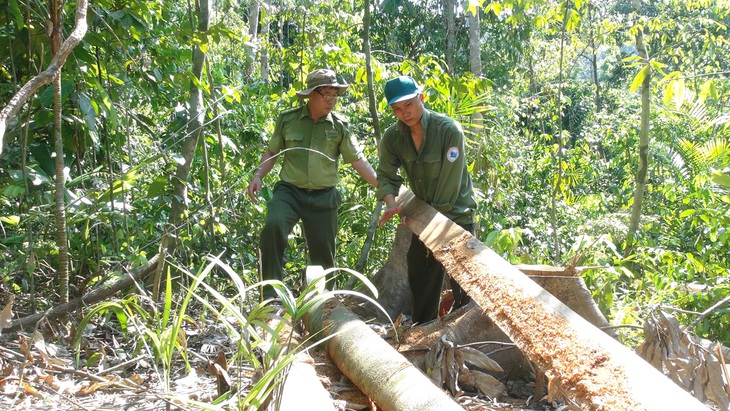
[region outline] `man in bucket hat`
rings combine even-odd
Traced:
[[[278,182],[274,186],[273,195],[267,204],[267,214],[263,229],[260,234],[261,276],[264,280],[284,280],[284,255],[289,233],[301,219],[309,251],[310,264],[330,268],[334,266],[335,242],[338,226],[338,208],[341,202],[340,194],[335,188],[338,182],[338,160],[340,156],[348,163],[371,185],[377,186],[376,175],[350,131],[348,122],[333,110],[338,98],[348,89],[348,84],[339,82],[334,71],[327,69],[311,71],[307,77],[306,88],[296,93],[301,99],[307,99],[307,103],[281,113],[276,122],[274,132],[247,189],[250,199],[255,203],[262,186],[262,180],[273,168],[279,156],[283,158]],[[264,286],[262,298],[273,298],[277,296],[272,286]]]
[[[401,211],[394,200],[403,182],[399,169],[403,170],[414,195],[429,204],[447,217],[473,234],[477,206],[472,183],[464,156],[464,133],[459,123],[445,115],[434,112],[424,107],[423,89],[410,76],[400,76],[385,82],[385,97],[398,121],[386,130],[380,144],[376,197],[384,200],[386,207],[379,221],[380,227]],[[409,285],[413,296],[412,319],[414,323],[424,323],[437,318],[444,273],[445,269],[418,237],[414,234],[407,255]],[[451,284],[455,310],[471,300],[452,278]]]

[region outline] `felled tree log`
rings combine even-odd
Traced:
[[[330,301],[305,315],[304,321],[309,332],[328,339],[325,343],[328,354],[337,367],[365,394],[382,409],[386,411],[449,411],[464,410],[454,400],[437,387],[419,370],[394,349],[354,314],[337,302]]]
[[[547,375],[553,388],[562,387],[564,394],[586,410],[636,411],[707,410],[705,406],[648,364],[630,350],[592,325],[470,234],[416,197],[409,190],[397,197],[407,226],[425,243],[456,281],[522,351],[532,361]]]
[[[335,411],[333,401],[328,391],[325,389],[316,373],[312,359],[307,355],[300,353],[290,366],[284,385],[281,391],[281,400],[278,411],[287,411],[314,410],[321,411]]]

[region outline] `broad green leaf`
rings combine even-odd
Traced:
[[[703,103],[707,97],[711,97],[712,99],[717,101],[719,96],[715,80],[710,79],[702,84],[699,96],[700,99]]]
[[[79,107],[84,116],[86,120],[86,124],[89,132],[97,132],[96,121],[96,112],[87,93],[82,91],[79,96]]]
[[[9,5],[10,11],[14,18],[17,30],[19,30],[25,27],[24,18],[23,20],[23,15],[16,0],[9,0]]]
[[[647,75],[649,75],[649,69],[651,68],[647,65],[639,71],[633,80],[629,91],[632,92],[636,91],[642,84]]]
[[[0,221],[4,222],[7,224],[14,225],[18,225],[20,222],[20,216],[14,215],[10,216],[0,216]]]
[[[725,173],[719,172],[713,172],[712,177],[712,181],[717,184],[729,189],[730,189],[730,175]]]
[[[683,218],[692,215],[696,213],[696,210],[692,209],[687,209],[689,210],[684,210],[684,211],[680,213],[680,218]]]
[[[686,89],[684,79],[674,79],[670,80],[666,89],[663,101],[665,105],[669,106],[673,105],[675,110],[679,110],[685,101],[685,93]]]

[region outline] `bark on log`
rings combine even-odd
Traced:
[[[34,327],[40,321],[45,318],[50,319],[56,319],[81,307],[96,303],[105,299],[125,288],[130,286],[136,282],[142,281],[156,270],[158,259],[158,255],[155,256],[149,260],[147,265],[139,270],[134,274],[126,276],[120,280],[108,287],[102,287],[95,289],[80,297],[46,311],[27,316],[13,321],[7,330],[12,331]]]
[[[306,315],[304,321],[309,332],[329,339],[325,342],[327,351],[335,365],[374,402],[385,411],[439,411],[464,410],[454,400],[437,387],[419,370],[394,349],[356,316],[336,301],[330,301]]]
[[[409,190],[397,198],[408,227],[427,245],[452,276],[471,297],[529,358],[550,378],[553,387],[563,386],[565,394],[586,410],[636,411],[707,410],[705,406],[627,348],[589,323],[509,263],[450,220],[416,197]]]

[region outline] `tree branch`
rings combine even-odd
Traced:
[[[77,6],[75,24],[74,29],[68,38],[64,41],[46,70],[37,75],[27,82],[10,100],[5,108],[0,112],[0,154],[2,153],[4,142],[4,136],[8,121],[14,116],[36,91],[40,87],[51,82],[54,77],[59,74],[68,56],[75,47],[84,37],[88,26],[86,21],[88,0],[77,0]]]

